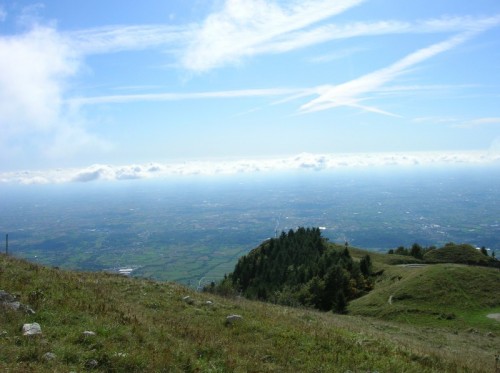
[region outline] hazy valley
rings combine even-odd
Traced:
[[[232,270],[238,258],[256,246],[263,240],[299,226],[322,227],[322,235],[337,243],[349,242],[353,246],[382,251],[402,245],[409,246],[416,242],[422,245],[440,245],[451,241],[476,245],[499,251],[500,176],[495,167],[473,168],[389,168],[370,170],[318,172],[308,170],[285,174],[261,174],[233,176],[197,176],[159,181],[132,180],[123,182],[27,186],[0,186],[0,232],[9,233],[10,250],[13,255],[46,264],[75,269],[117,271],[133,270],[132,275],[175,281],[196,286],[201,282],[216,280]]]

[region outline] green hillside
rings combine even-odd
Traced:
[[[232,272],[217,286],[209,290],[220,293],[227,293],[229,289],[250,299],[257,299],[285,305],[289,305],[313,307],[325,311],[333,311],[339,313],[345,313],[347,302],[360,296],[372,289],[371,268],[371,258],[367,255],[359,261],[354,261],[346,247],[329,244],[321,235],[319,228],[301,228],[284,232],[277,238],[273,238],[266,241],[246,255],[240,258]]]
[[[448,243],[444,247],[428,251],[424,256],[424,261],[432,263],[459,263],[473,265],[492,266],[496,263],[494,258],[485,255],[471,245],[465,244],[461,244]]]
[[[500,271],[495,268],[454,264],[424,264],[388,265],[377,261],[377,268],[385,271],[376,281],[374,290],[363,297],[351,302],[349,309],[351,313],[355,314],[424,325],[437,325],[464,329],[469,327],[492,329],[500,332],[500,325],[484,317],[489,313],[500,312]]]
[[[409,312],[405,323],[280,306],[237,298],[224,298],[211,294],[194,292],[177,284],[130,278],[104,273],[69,272],[37,265],[1,254],[0,259],[0,289],[17,296],[20,302],[33,308],[34,314],[0,305],[0,370],[7,372],[65,372],[86,370],[114,372],[354,372],[455,372],[459,371],[490,372],[494,364],[493,354],[498,351],[500,334],[499,323],[481,316],[485,320],[483,324],[464,317],[464,328],[449,329],[445,320],[436,319],[438,324],[431,329],[410,323],[415,313]],[[461,266],[438,265],[424,268],[406,268],[388,264],[374,255],[374,270],[385,270],[377,278],[374,291],[350,304],[353,313],[371,314],[375,303],[395,292],[399,303],[412,300],[414,307],[419,302],[430,308],[445,305],[446,299],[434,299],[436,306],[425,294],[444,278],[439,275],[440,267],[450,280],[446,287],[468,273],[468,282],[481,273],[481,280],[467,288],[462,286],[465,309],[471,314],[499,307],[498,295],[477,293],[475,287],[482,281],[490,287],[499,283],[498,273],[489,268],[478,268],[485,272],[463,271]],[[42,329],[42,336],[22,336],[22,324],[38,322]],[[422,287],[427,276],[433,281],[415,297],[411,288],[417,283]],[[226,317],[235,313],[243,318],[228,325]],[[405,286],[390,288],[391,281]],[[391,280],[391,276],[402,275],[401,280]],[[352,252],[354,260],[363,252]],[[93,331],[96,335],[84,335],[83,331]],[[474,332],[469,331],[468,321],[474,327]]]

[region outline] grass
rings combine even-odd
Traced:
[[[419,264],[424,262],[411,256],[393,254],[389,255],[381,253],[373,252],[351,247],[349,247],[349,251],[352,257],[358,259],[358,260],[367,255],[370,256],[375,266],[375,271],[386,268],[387,265],[412,264]]]
[[[437,263],[441,262],[450,263],[450,262],[459,263],[481,265],[486,266],[495,262],[494,258],[486,256],[472,246],[465,244],[458,245],[450,243],[441,248],[429,251],[424,255],[424,259],[428,262],[433,262]]]
[[[453,264],[436,264],[419,267],[405,266],[389,266],[378,262],[378,267],[384,269],[384,273],[377,278],[377,282],[374,290],[365,296],[350,303],[350,313],[410,323],[414,325],[446,327],[452,329],[464,330],[471,327],[500,333],[500,323],[485,317],[489,313],[493,313],[500,305],[500,292],[496,291],[500,280],[500,270],[492,268]]]
[[[7,372],[63,372],[84,370],[90,359],[99,362],[95,370],[113,372],[341,372],[364,372],[368,371],[391,372],[489,372],[493,363],[493,351],[499,337],[488,337],[483,326],[475,332],[445,328],[434,329],[362,316],[347,316],[236,299],[221,298],[210,294],[197,293],[177,284],[130,278],[104,273],[71,272],[45,267],[0,254],[0,288],[18,296],[21,302],[32,306],[37,312],[32,315],[2,308],[0,315],[0,370]],[[43,332],[42,337],[28,338],[21,336],[20,327],[26,322],[39,322]],[[406,269],[382,263],[376,264],[387,269],[383,275],[389,278],[392,270],[403,274]],[[225,325],[225,317],[231,314],[240,314],[244,319],[232,325]],[[467,309],[471,320],[479,316],[473,305]],[[46,352],[55,353],[56,359],[48,361],[43,357]],[[95,331],[95,337],[85,337],[82,333],[86,330]],[[193,305],[186,303],[182,298],[188,294],[194,301]],[[410,278],[419,278],[416,271]],[[205,304],[210,299],[213,305]]]

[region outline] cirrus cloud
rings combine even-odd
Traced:
[[[225,65],[240,62],[243,57],[251,56],[259,52],[263,45],[274,41],[295,30],[302,29],[320,21],[341,13],[361,3],[365,0],[338,0],[334,2],[325,0],[291,1],[282,6],[273,1],[259,0],[227,0],[220,11],[212,13],[193,34],[188,46],[181,54],[180,61],[183,67],[194,71],[201,72]]]

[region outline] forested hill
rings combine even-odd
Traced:
[[[373,285],[371,279],[371,261],[368,255],[358,262],[352,259],[347,248],[330,244],[322,237],[319,228],[299,228],[295,231],[291,230],[287,233],[283,232],[279,238],[274,238],[266,241],[247,255],[240,258],[233,271],[214,289],[219,292],[239,291],[247,298],[274,302],[289,305],[300,305],[311,306],[324,311],[332,310],[341,313],[345,312],[348,301],[358,297],[372,289]]]

